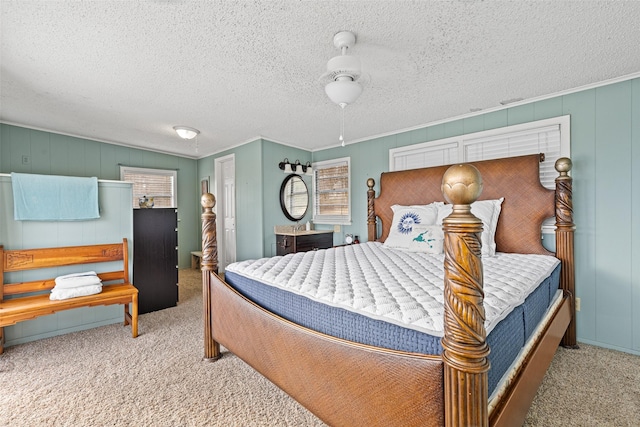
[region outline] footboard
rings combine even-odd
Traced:
[[[243,297],[211,271],[211,326],[213,338],[254,368],[329,425],[344,426],[442,426],[444,422],[443,393],[442,389],[443,373],[442,363],[439,357],[399,352],[360,345],[313,332],[272,314]]]

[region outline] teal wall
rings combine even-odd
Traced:
[[[236,219],[236,256],[238,260],[258,258],[263,257],[262,246],[263,226],[262,215],[263,210],[262,177],[262,141],[258,139],[240,146],[231,150],[224,151],[215,155],[203,158],[198,160],[198,172],[201,177],[210,175],[210,191],[215,194],[216,185],[214,160],[234,153],[235,159]],[[216,204],[214,211],[218,213]]]
[[[243,260],[275,255],[275,237],[273,230],[275,225],[294,224],[282,214],[279,201],[279,189],[286,175],[278,168],[278,164],[286,158],[293,162],[298,159],[302,164],[312,160],[310,152],[262,139],[258,139],[233,149],[221,152],[198,160],[198,172],[201,177],[210,176],[211,182],[211,192],[215,191],[215,173],[214,160],[234,153],[235,157],[236,177],[236,226],[237,260]],[[302,224],[311,219],[311,207],[301,222]],[[303,177],[311,192],[311,176]]]
[[[260,139],[251,143],[243,145],[236,150],[236,160],[235,165],[236,177],[235,181],[236,191],[236,238],[238,259],[259,258],[263,256],[261,241],[264,231],[262,216],[263,210],[255,206],[264,206],[264,196],[262,192],[262,144]]]
[[[198,217],[199,183],[196,160],[165,154],[131,148],[47,132],[34,130],[0,123],[0,173],[9,173],[13,172],[76,176],[96,176],[100,179],[113,180],[120,180],[120,165],[165,169],[178,169],[178,213],[179,267],[185,268],[190,266],[190,251],[200,249],[199,234],[200,226]],[[28,156],[28,163],[23,163],[23,156]]]
[[[291,162],[298,160],[303,164],[311,160],[311,152],[274,143],[266,140],[262,140],[263,184],[264,205],[263,216],[264,227],[263,244],[263,253],[267,256],[276,256],[276,241],[274,230],[274,225],[291,225],[296,223],[285,216],[280,206],[280,189],[283,181],[288,175],[277,166],[286,158]],[[304,224],[312,218],[311,197],[309,197],[309,208],[299,224]],[[302,175],[310,194],[312,190],[312,183],[311,176]]]

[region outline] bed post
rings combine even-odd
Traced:
[[[575,319],[575,276],[574,253],[574,236],[575,226],[573,220],[572,191],[572,178],[568,174],[572,167],[572,161],[568,158],[564,157],[558,159],[555,164],[555,168],[560,175],[556,178],[555,206],[556,228],[555,234],[556,240],[556,256],[561,262],[561,287],[569,298],[571,305],[571,320],[562,341],[562,345],[566,347],[577,348],[576,320]]]
[[[4,298],[4,267],[0,271],[0,302],[2,302]],[[3,354],[5,341],[4,334],[4,328],[0,326],[0,354]],[[4,263],[4,254],[3,245],[0,245],[0,262]]]
[[[211,325],[211,292],[210,288],[211,280],[211,274],[217,274],[218,267],[217,260],[218,254],[217,247],[216,224],[216,215],[213,211],[216,201],[214,196],[210,193],[204,193],[201,198],[201,204],[204,209],[202,216],[202,251],[201,264],[203,291],[204,325],[204,359],[212,361],[219,359],[221,356],[219,343],[213,340]]]
[[[367,217],[368,237],[368,241],[375,241],[377,238],[377,230],[375,210],[374,208],[375,192],[373,188],[375,184],[375,181],[372,177],[367,180],[368,191],[367,189]]]
[[[481,258],[481,243],[482,221],[470,213],[471,205],[480,195],[483,187],[480,173],[474,166],[467,164],[451,166],[445,173],[442,180],[442,191],[446,200],[454,205],[452,214],[443,220],[445,257],[444,262],[444,336],[442,340],[444,371],[445,426],[488,426],[488,377],[489,363],[487,357],[489,353],[484,325],[485,315],[483,304],[483,268]]]

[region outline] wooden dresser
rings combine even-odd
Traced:
[[[276,233],[276,237],[277,255],[285,255],[291,253],[302,252],[329,248],[333,246],[333,231],[329,230],[312,230],[308,231],[282,232]]]

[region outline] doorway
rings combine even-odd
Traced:
[[[235,191],[235,154],[214,159],[216,191],[217,197],[217,202],[215,211],[217,215],[217,231],[216,229],[218,244],[218,271],[221,273],[225,271],[226,266],[236,261],[236,214]]]

